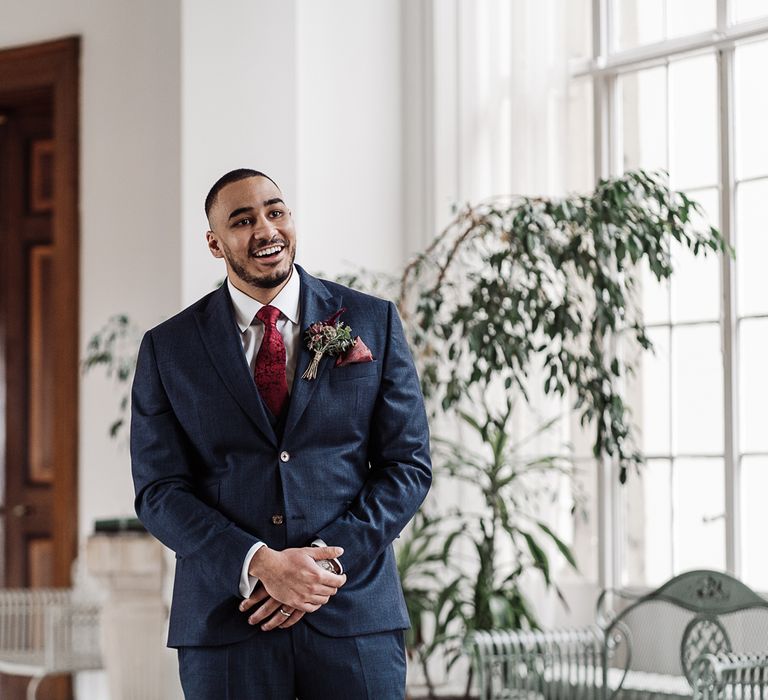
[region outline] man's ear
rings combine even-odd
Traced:
[[[216,258],[223,258],[223,253],[220,247],[219,248],[219,243],[213,232],[209,230],[206,233],[206,239],[208,247],[212,255]]]

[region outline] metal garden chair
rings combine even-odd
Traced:
[[[649,594],[637,595],[605,590],[598,601],[596,624],[588,629],[557,631],[494,631],[473,633],[467,641],[482,700],[615,700],[665,700],[675,698],[695,698],[699,700],[768,698],[768,602],[736,579],[716,571],[693,571],[677,576]]]
[[[75,601],[69,589],[34,589],[24,590],[0,589],[0,673],[30,677],[26,700],[35,700],[38,686],[46,676],[102,668],[99,644],[99,606],[93,603]]]

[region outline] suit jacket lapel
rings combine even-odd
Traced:
[[[263,403],[260,399],[246,360],[226,283],[211,296],[211,302],[204,310],[197,313],[196,317],[201,335],[213,365],[230,393],[260,431],[277,447],[278,442],[277,437],[268,417]]]
[[[302,379],[302,376],[309,365],[313,355],[306,346],[305,333],[309,325],[317,321],[325,320],[341,308],[341,299],[336,297],[317,279],[311,276],[297,265],[296,268],[299,272],[301,284],[300,297],[300,336],[298,356],[284,432],[285,437],[296,426],[321,380],[331,363],[335,361],[332,357],[324,356],[320,362],[316,378],[312,380]]]

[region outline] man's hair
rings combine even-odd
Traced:
[[[235,182],[253,177],[264,177],[271,181],[279,190],[279,187],[272,178],[262,172],[251,169],[241,168],[229,172],[225,174],[217,180],[211,188],[205,200],[205,213],[208,218],[211,209],[220,191],[227,185]]]

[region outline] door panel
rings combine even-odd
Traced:
[[[31,193],[40,187],[40,159],[33,158],[37,143],[49,141],[52,131],[51,100],[41,95],[20,97],[0,109],[6,117],[6,137],[2,163],[14,176],[5,179],[7,186],[0,190],[0,207],[5,208],[9,226],[0,233],[8,267],[3,294],[5,328],[6,403],[5,508],[6,539],[3,585],[7,587],[36,587],[52,585],[53,561],[45,562],[43,558],[52,556],[52,547],[40,548],[39,542],[53,539],[52,515],[55,486],[53,475],[53,397],[56,391],[51,353],[57,348],[50,328],[56,301],[51,293],[52,233],[53,210],[48,206],[39,207],[40,200]]]

